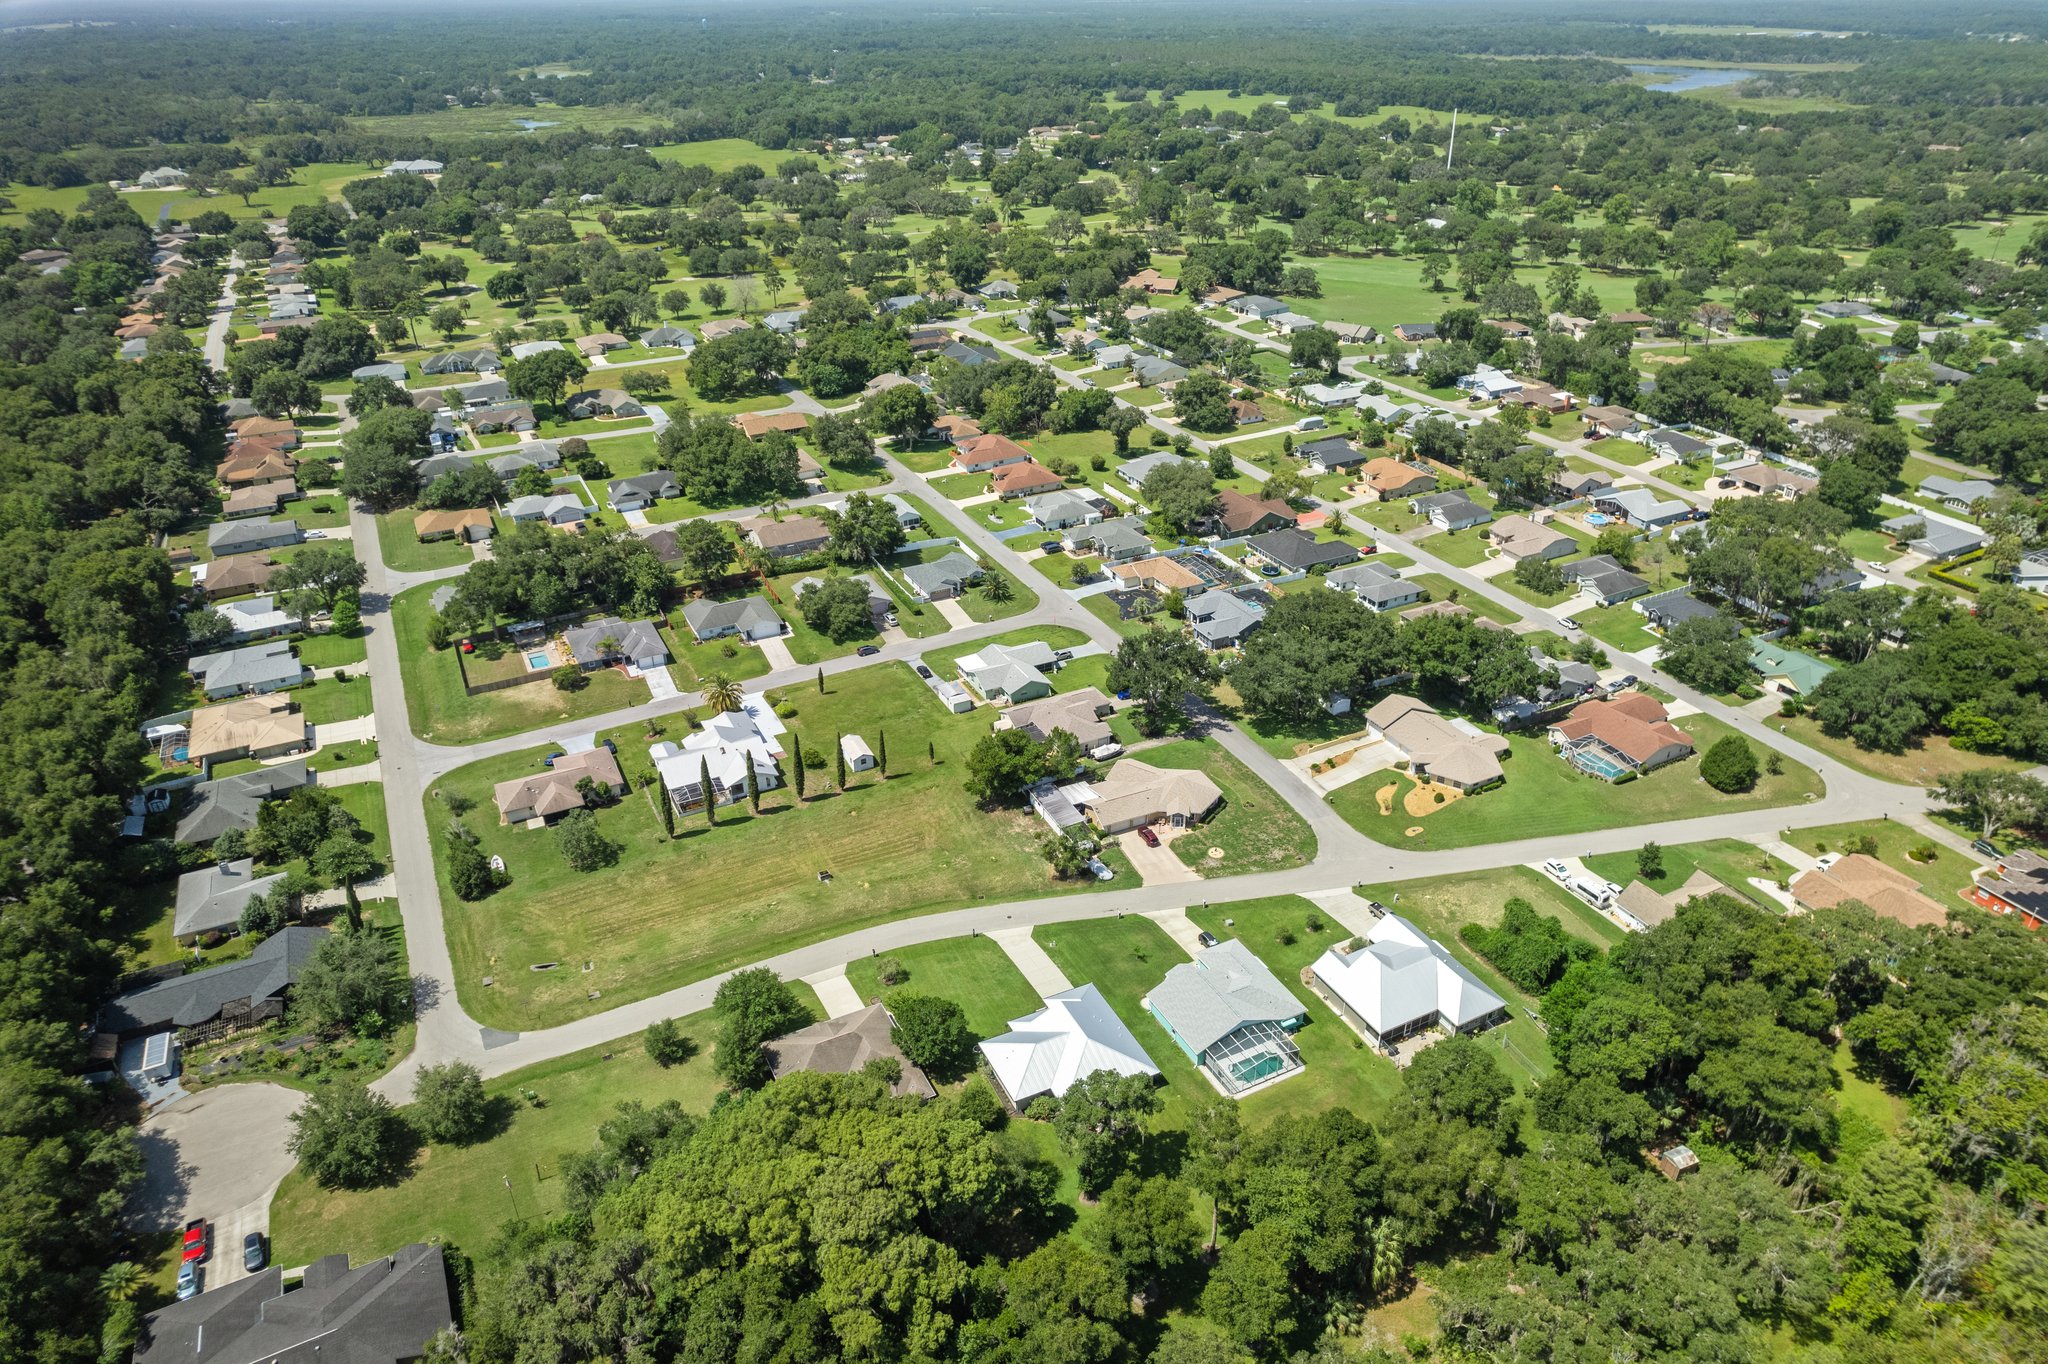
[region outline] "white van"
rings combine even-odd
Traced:
[[[1572,891],[1595,906],[1604,908],[1610,903],[1612,896],[1605,881],[1589,876],[1579,876],[1571,879],[1567,884]]]
[[[1307,432],[1324,430],[1329,426],[1325,417],[1317,415],[1311,415],[1303,418],[1298,422],[1295,428],[1296,432]]]

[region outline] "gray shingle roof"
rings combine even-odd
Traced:
[[[316,927],[290,926],[262,942],[242,961],[191,973],[118,996],[101,1011],[100,1029],[124,1035],[170,1027],[189,1027],[212,1020],[227,1002],[246,998],[253,1002],[269,998],[296,981],[301,968],[328,931]]]
[[[749,596],[735,601],[719,602],[700,600],[689,602],[684,609],[685,620],[693,632],[701,636],[707,632],[731,628],[747,631],[772,623],[780,628],[780,618],[763,597]]]
[[[902,576],[915,587],[927,595],[949,589],[956,590],[980,575],[982,571],[979,565],[965,554],[953,551],[935,562],[910,565],[902,570]]]
[[[182,843],[206,843],[232,828],[246,830],[255,828],[258,810],[264,801],[308,784],[308,772],[304,760],[293,761],[202,783],[191,788],[187,806],[176,827],[175,840]]]
[[[255,876],[251,857],[183,874],[177,882],[173,935],[179,938],[211,932],[225,931],[237,927],[244,907],[254,895],[265,894],[282,879],[282,873],[261,877]]]
[[[1199,1054],[1246,1024],[1257,1022],[1283,1022],[1303,1015],[1304,1007],[1238,939],[1230,939],[1197,953],[1193,961],[1174,966],[1149,996],[1151,1007],[1168,1022],[1182,1040]]]

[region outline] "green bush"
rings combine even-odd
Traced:
[[[1739,793],[1753,788],[1759,776],[1759,768],[1755,752],[1745,738],[1731,734],[1719,739],[1708,751],[1701,761],[1701,776],[1710,786],[1725,793]]]

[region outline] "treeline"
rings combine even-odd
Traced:
[[[141,1174],[126,1088],[84,1084],[85,1032],[116,981],[140,905],[137,888],[175,870],[119,843],[116,830],[145,772],[140,728],[182,658],[181,595],[156,535],[205,501],[219,418],[205,364],[181,333],[165,329],[140,364],[117,361],[112,336],[120,298],[143,280],[151,242],[137,214],[104,191],[44,234],[0,227],[0,487],[0,554],[11,567],[0,600],[0,1074],[0,1358],[60,1362],[119,1357],[138,1326],[138,1307],[118,1274],[106,1281],[122,1295],[110,1303],[101,1276],[117,1258],[122,1201]],[[17,252],[47,245],[71,251],[74,265],[54,277],[14,263]]]

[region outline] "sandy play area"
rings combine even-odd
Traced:
[[[1404,811],[1411,817],[1420,818],[1444,808],[1462,797],[1464,793],[1452,787],[1431,783],[1412,785],[1402,802]],[[1396,781],[1380,788],[1374,794],[1379,813],[1383,816],[1392,815],[1394,799],[1401,785]],[[1437,798],[1439,792],[1443,798],[1440,802]]]

